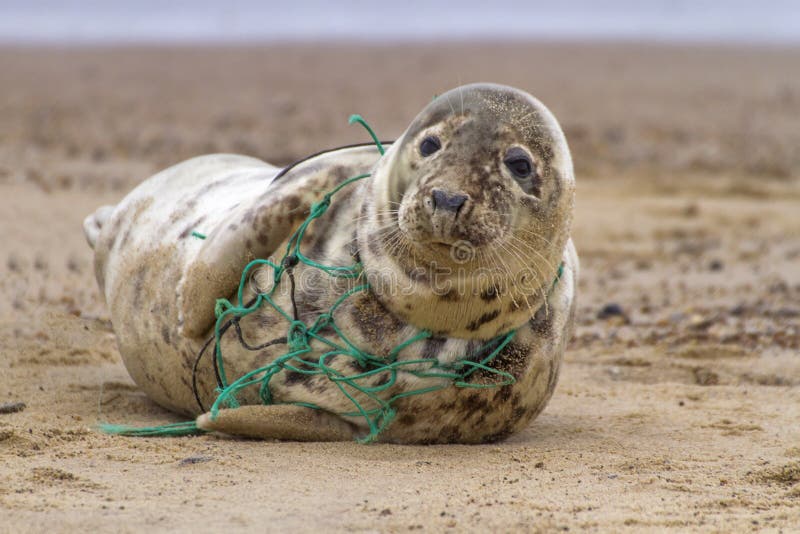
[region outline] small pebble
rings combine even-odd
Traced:
[[[34,260],[33,268],[40,271],[47,270],[48,266],[47,258],[38,254],[37,255]]]
[[[699,205],[695,203],[692,203],[685,206],[683,210],[684,216],[691,218],[696,217],[700,214],[700,209]]]
[[[598,319],[607,319],[613,317],[622,317],[627,318],[627,317],[622,306],[616,303],[608,303],[599,311],[597,315]]]
[[[26,404],[23,402],[14,402],[12,403],[8,403],[0,404],[0,414],[9,414],[23,411],[26,407]]]
[[[670,314],[669,318],[669,322],[673,324],[678,324],[685,320],[687,316],[683,313],[681,312],[678,312]]]
[[[689,319],[689,327],[695,330],[705,330],[714,324],[714,318],[705,317],[700,314],[693,314]]]
[[[738,316],[744,315],[747,311],[747,307],[744,303],[740,303],[730,310],[731,315]]]
[[[706,368],[700,368],[694,369],[694,374],[697,385],[710,386],[719,384],[719,375],[715,372]]]
[[[179,463],[180,466],[191,465],[208,462],[214,459],[209,456],[192,456],[182,459]]]
[[[20,272],[23,270],[22,266],[22,262],[18,256],[11,254],[7,259],[7,267],[10,271],[15,272]]]

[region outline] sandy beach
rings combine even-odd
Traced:
[[[311,45],[197,48],[0,48],[0,377],[0,532],[87,531],[446,531],[794,531],[800,528],[800,88],[800,49],[624,44],[497,43],[432,45]],[[367,140],[362,129],[346,124],[349,114],[361,113],[384,139],[394,139],[433,95],[473,80],[505,83],[526,89],[547,104],[562,123],[573,152],[578,185],[574,238],[582,263],[577,326],[554,397],[543,414],[524,431],[503,442],[484,446],[419,446],[275,443],[202,437],[129,439],[97,433],[97,422],[156,424],[181,420],[152,403],[131,381],[120,359],[81,228],[82,218],[101,205],[115,202],[153,172],[192,156],[214,152],[242,152],[280,165],[328,147]]]

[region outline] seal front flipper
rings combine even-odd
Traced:
[[[274,183],[262,194],[247,199],[228,212],[228,217],[205,235],[202,243],[194,258],[187,264],[185,273],[178,287],[179,322],[182,334],[188,337],[204,336],[213,325],[214,315],[208,311],[213,310],[217,298],[231,296],[239,285],[242,271],[248,262],[257,258],[266,258],[272,255],[278,246],[306,216],[313,200],[287,188],[275,187]]]
[[[233,295],[239,284],[242,271],[250,260],[270,257],[308,214],[311,206],[322,194],[315,191],[327,185],[324,167],[274,180],[280,169],[273,167],[251,172],[231,170],[218,173],[196,197],[189,199],[187,208],[197,210],[194,219],[183,215],[184,220],[201,221],[195,226],[187,226],[181,234],[187,248],[182,277],[177,286],[180,334],[190,338],[205,337],[214,322],[214,310],[216,299]]]
[[[293,441],[352,441],[356,435],[356,429],[350,424],[332,413],[301,406],[289,405],[249,405],[231,409],[219,410],[216,417],[212,418],[210,412],[197,417],[197,427],[203,430],[222,433],[239,437]]]
[[[214,309],[216,299],[232,295],[238,287],[244,267],[252,260],[271,256],[276,250],[308,216],[312,205],[322,199],[325,193],[346,179],[369,170],[379,156],[373,145],[333,151],[304,161],[280,171],[265,189],[241,191],[236,195],[238,201],[235,205],[226,207],[224,219],[212,226],[186,266],[184,275],[178,287],[179,318],[181,333],[188,337],[203,337],[214,324],[214,315],[208,311]]]

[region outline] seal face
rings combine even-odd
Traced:
[[[523,324],[547,298],[544,290],[554,278],[569,234],[574,192],[572,168],[566,141],[556,121],[543,105],[525,93],[508,87],[480,84],[459,88],[439,96],[417,117],[378,168],[380,179],[373,181],[371,200],[363,204],[364,215],[359,231],[363,249],[377,251],[374,256],[367,254],[365,263],[381,265],[370,272],[377,284],[390,294],[383,304],[412,324],[450,336],[485,339]],[[413,299],[397,298],[397,279],[413,287]],[[420,308],[431,310],[428,314],[416,311]],[[419,306],[420,295],[427,303]],[[413,312],[406,309],[412,300]]]
[[[397,416],[379,439],[410,443],[492,441],[518,430],[543,409],[554,389],[573,318],[578,261],[569,237],[574,191],[572,164],[566,141],[553,115],[537,100],[516,88],[476,83],[449,91],[429,104],[382,157],[373,146],[328,151],[282,170],[254,159],[228,155],[203,156],[172,167],[144,182],[114,208],[104,207],[84,223],[88,239],[94,247],[97,278],[108,304],[123,359],[136,383],[161,405],[189,415],[201,414],[216,397],[215,371],[210,361],[194,362],[213,329],[215,299],[236,294],[243,267],[254,257],[279,262],[291,236],[324,194],[353,176],[370,172],[372,177],[339,190],[326,213],[307,228],[301,247],[304,256],[326,265],[363,264],[362,277],[342,282],[302,263],[294,269],[296,292],[278,291],[274,300],[284,309],[294,309],[297,320],[309,323],[338,302],[333,318],[341,331],[364,354],[392,354],[398,362],[434,361],[443,366],[466,357],[478,363],[491,352],[497,336],[515,330],[514,340],[498,348],[492,366],[514,378],[515,383],[496,388],[456,388],[444,378],[403,371],[376,373],[363,380],[386,400],[396,399]],[[219,418],[200,417],[201,428],[257,437],[318,440],[344,439],[365,434],[364,424],[338,386],[326,377],[288,370],[276,375],[269,388],[275,405],[261,405],[257,393],[240,398],[248,410],[224,410]],[[232,379],[284,356],[288,347],[273,342],[292,326],[290,319],[265,308],[243,318],[220,339],[225,367]],[[254,272],[242,296],[247,302],[276,282],[271,270]],[[334,372],[352,376],[362,369],[346,358],[328,355],[325,362]],[[307,358],[322,358],[331,347],[313,339]],[[480,385],[491,378],[477,371],[465,382]],[[371,288],[341,300],[358,283]],[[407,397],[409,390],[431,390],[429,394]],[[318,406],[315,410],[285,403]]]

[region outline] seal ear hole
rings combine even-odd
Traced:
[[[421,142],[419,148],[420,153],[423,157],[427,157],[439,150],[441,147],[441,143],[438,137],[433,135],[429,135],[424,138]]]

